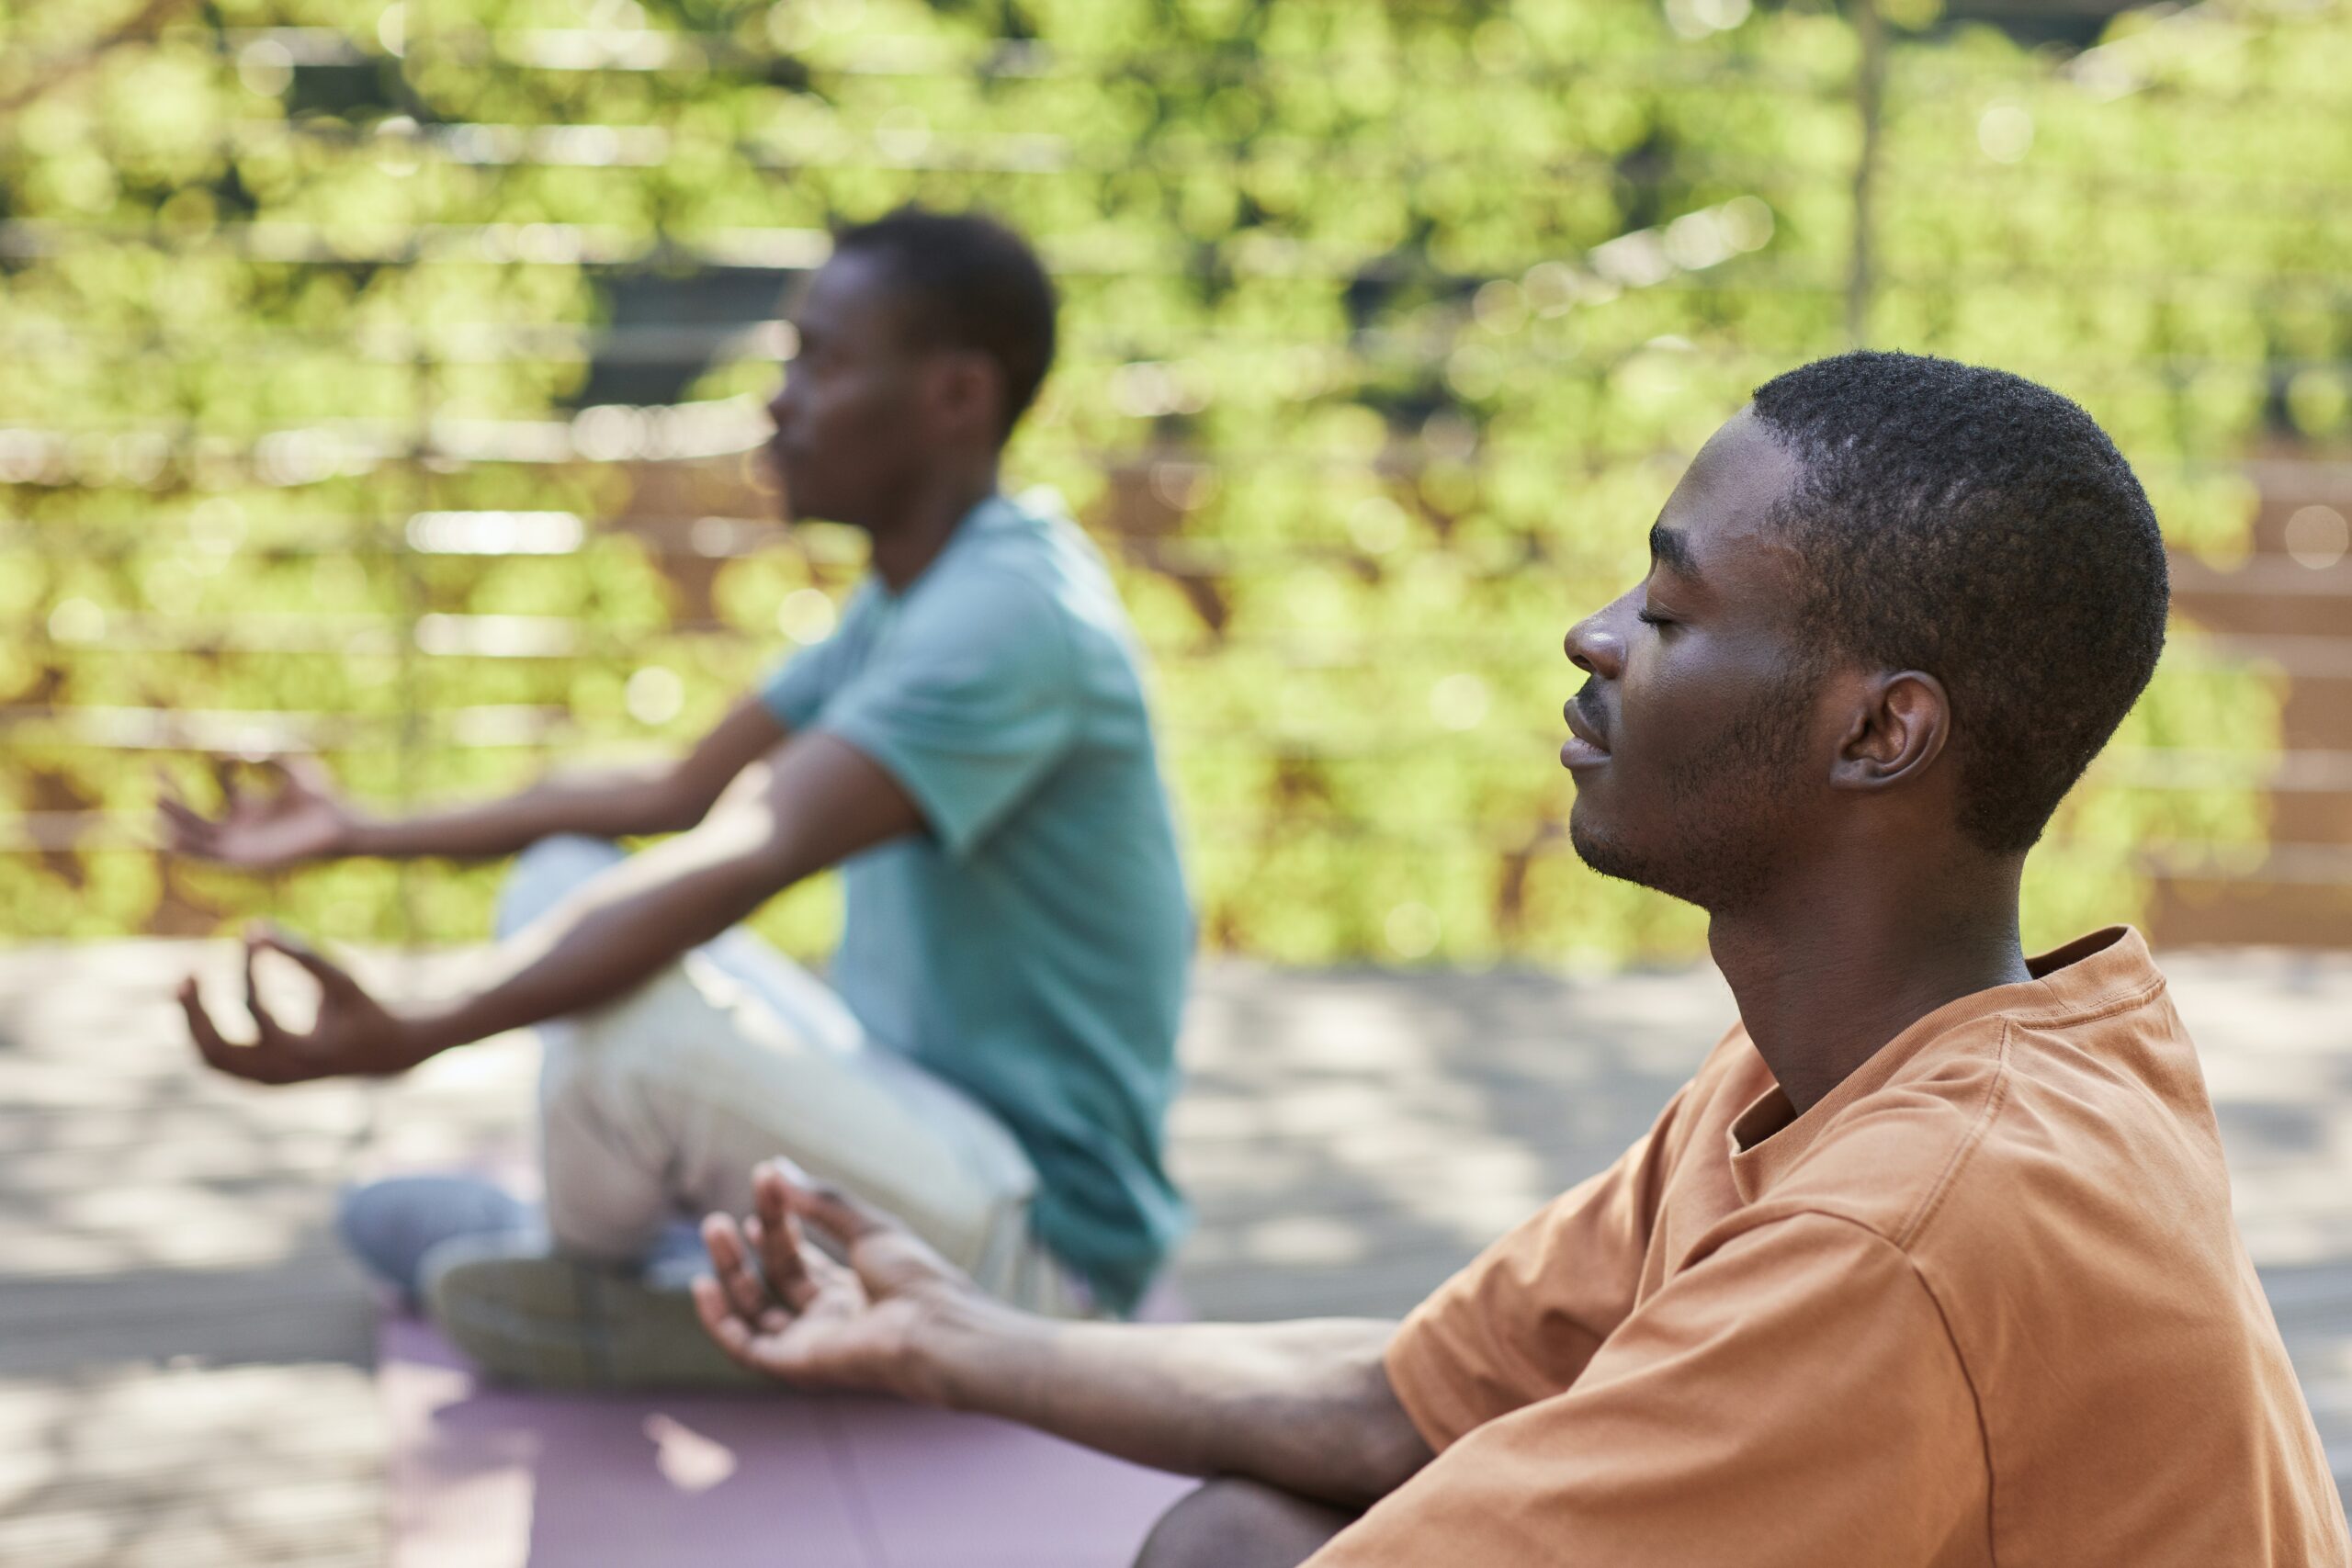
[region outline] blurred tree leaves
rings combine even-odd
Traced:
[[[1630,0],[221,0],[184,9],[1,1],[0,257],[0,617],[3,795],[31,826],[0,860],[0,925],[20,935],[202,929],[266,905],[336,937],[469,940],[486,930],[489,870],[338,865],[269,884],[155,861],[135,845],[154,757],[200,792],[199,743],[316,745],[356,791],[387,802],[503,787],[560,753],[677,742],[824,617],[855,575],[855,542],[820,527],[789,541],[661,500],[573,414],[594,355],[615,351],[615,289],[647,270],[806,265],[810,233],[910,198],[990,208],[1039,238],[1065,288],[1067,355],[1012,455],[1020,483],[1051,486],[1105,543],[1156,665],[1157,698],[1210,942],[1296,961],[1679,954],[1702,935],[1693,912],[1584,872],[1564,840],[1569,785],[1555,765],[1565,627],[1640,572],[1643,532],[1690,450],[1769,374],[1843,344],[1858,54],[1846,21],[1825,5],[1657,6]],[[2264,442],[2340,438],[2346,420],[2345,148],[2307,130],[2352,66],[2352,20],[2341,6],[2248,6],[2120,21],[2100,50],[2064,60],[1969,27],[1897,39],[1888,85],[1871,341],[2005,365],[2079,397],[2134,457],[2177,547],[2220,561],[2245,548],[2254,497],[2233,463]],[[2086,784],[2036,860],[2028,907],[2037,938],[2133,912],[2153,841],[2261,841],[2251,788],[2146,789],[2117,774]],[[2126,747],[2273,748],[2278,693],[2185,637],[2124,734]],[[413,515],[503,511],[584,518],[584,543],[548,555],[419,553]],[[695,386],[706,407],[756,396],[775,372],[767,347],[739,344]],[[795,948],[821,946],[836,916],[821,886],[783,898],[763,919]]]

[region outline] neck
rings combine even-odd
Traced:
[[[866,527],[872,545],[871,567],[894,594],[904,592],[939,556],[964,518],[998,488],[998,463],[992,451],[983,459],[943,465],[917,478],[909,490],[883,516]]]
[[[1708,934],[1712,954],[1731,986],[1747,1032],[1797,1112],[1811,1107],[1906,1027],[1948,1002],[1986,988],[2029,979],[2018,930],[2018,892],[2023,857],[1992,859],[1972,854],[1936,867],[1934,873],[1898,880],[1875,879],[1843,859],[1788,880],[1753,906],[1714,913]]]

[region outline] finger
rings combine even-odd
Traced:
[[[731,1359],[752,1370],[762,1370],[752,1352],[753,1337],[748,1325],[729,1309],[727,1294],[718,1280],[709,1276],[698,1276],[691,1281],[691,1290],[698,1319],[707,1333]]]
[[[775,1300],[781,1302],[791,1316],[805,1312],[821,1292],[821,1277],[815,1272],[815,1266],[823,1259],[807,1247],[804,1236],[788,1217],[783,1227],[770,1227],[754,1214],[744,1221],[745,1240],[758,1264],[759,1272]]]
[[[158,802],[158,822],[164,847],[171,852],[210,857],[217,854],[217,838],[214,825],[180,802],[167,799]]]
[[[212,1067],[226,1074],[254,1081],[266,1081],[256,1069],[260,1065],[254,1048],[232,1045],[222,1036],[201,1000],[197,980],[191,976],[181,984],[176,995],[192,1038],[201,1056]]]
[[[714,1275],[722,1287],[732,1310],[748,1323],[754,1323],[772,1304],[768,1290],[760,1279],[752,1258],[754,1255],[730,1216],[715,1213],[704,1221],[703,1236],[714,1267]]]
[[[721,1274],[729,1269],[742,1268],[743,1252],[733,1217],[722,1212],[714,1212],[706,1215],[699,1228],[699,1234],[717,1270]]]
[[[175,992],[175,998],[183,1011],[193,1041],[207,1062],[217,1067],[224,1066],[220,1058],[229,1047],[201,1002],[198,980],[192,976],[183,980]]]
[[[158,812],[167,824],[176,831],[192,836],[208,836],[215,825],[174,795],[158,798]]]
[[[814,1243],[795,1208],[808,1201],[809,1191],[831,1191],[822,1188],[804,1188],[786,1182],[781,1187],[782,1200],[787,1205],[774,1227],[781,1239],[764,1248],[763,1256],[774,1256],[778,1261],[770,1270],[770,1278],[785,1294],[777,1271],[786,1258],[798,1273],[785,1299],[797,1304],[796,1296],[801,1293],[811,1299],[845,1282],[855,1281],[859,1277],[854,1268]],[[861,1235],[885,1234],[877,1227],[857,1233]],[[844,1254],[854,1241],[840,1242]],[[781,1181],[781,1177],[771,1177],[771,1181]],[[841,1233],[828,1231],[838,1239]]]
[[[835,1185],[809,1180],[803,1172],[798,1182],[786,1179],[780,1169],[775,1174],[785,1196],[788,1213],[835,1239],[846,1248],[853,1248],[861,1241],[902,1228],[894,1221]]]
[[[209,833],[215,824],[188,804],[186,794],[173,775],[160,766],[153,769],[157,787],[156,802],[160,814],[176,829],[198,834]]]
[[[348,973],[300,939],[272,925],[261,924],[249,932],[248,941],[283,954],[302,967],[327,990],[345,993],[359,992],[363,989]]]
[[[249,929],[243,950],[243,971],[246,1007],[256,1027],[258,1043],[266,1043],[283,1033],[282,1030],[261,999],[257,985],[256,958],[259,948],[255,932]]]
[[[187,815],[195,815],[187,807],[185,794],[175,778],[162,767],[158,766],[152,770],[156,784],[156,797],[159,806],[168,811],[175,808]]]
[[[772,1304],[765,1282],[760,1279],[760,1257],[728,1215],[712,1215],[718,1222],[718,1242],[706,1241],[720,1283],[727,1288],[727,1301],[746,1324],[756,1321]]]

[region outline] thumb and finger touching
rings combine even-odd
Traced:
[[[282,1083],[295,1076],[288,1071],[282,1036],[267,1014],[254,1006],[259,1036],[250,1044],[232,1044],[220,1032],[204,1003],[197,979],[192,975],[182,983],[176,994],[191,1039],[209,1066],[232,1077],[262,1083]]]
[[[262,999],[259,991],[255,962],[260,944],[250,931],[243,952],[243,970],[245,1001],[261,1040],[266,1042],[284,1032]]]
[[[796,1165],[779,1157],[764,1162],[755,1174],[754,1184],[763,1215],[768,1214],[771,1196],[776,1207],[771,1223],[780,1223],[786,1217],[808,1224],[853,1252],[858,1243],[899,1227],[838,1187],[816,1181]]]
[[[262,947],[277,953],[300,965],[330,994],[346,998],[360,994],[362,989],[346,971],[305,942],[273,925],[258,924],[249,930],[246,936],[249,970],[252,953]]]

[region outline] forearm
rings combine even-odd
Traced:
[[[1381,1321],[1328,1319],[1280,1324],[1152,1325],[1053,1323],[981,1299],[958,1301],[915,1348],[919,1394],[946,1404],[1007,1417],[1139,1463],[1188,1474],[1245,1476],[1306,1496],[1360,1509],[1393,1491],[1431,1457],[1387,1382],[1381,1358],[1396,1325]]]
[[[630,991],[688,950],[717,936],[812,867],[789,869],[723,829],[675,838],[628,859],[494,950],[489,968],[466,993],[410,1015],[412,1026],[432,1053],[596,1006]]]
[[[903,791],[874,763],[831,737],[818,736],[786,748],[775,761],[746,768],[695,828],[626,859],[496,949],[491,973],[469,993],[410,1018],[409,1026],[427,1054],[598,1005],[632,990],[684,952],[716,937],[792,885],[854,853],[920,827],[922,820]]]
[[[568,833],[614,839],[680,829],[693,826],[677,791],[669,786],[673,764],[658,762],[634,766],[560,772],[511,796],[392,818],[359,817],[353,824],[344,853],[390,858],[433,856],[494,858],[516,852],[543,838]]]

